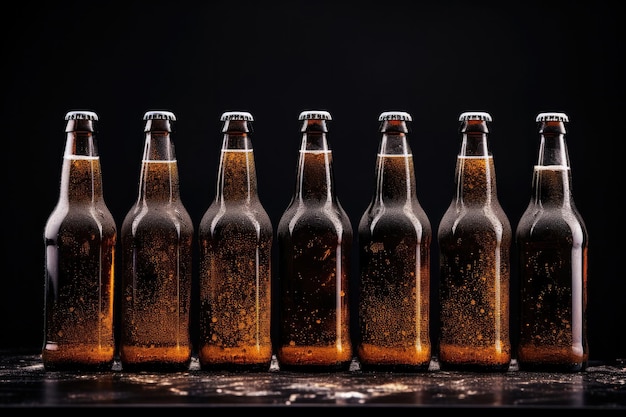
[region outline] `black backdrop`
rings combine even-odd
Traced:
[[[325,109],[332,113],[329,138],[334,154],[336,189],[355,227],[373,192],[373,172],[379,137],[377,116],[384,110],[405,110],[414,115],[410,140],[416,166],[418,196],[435,230],[453,195],[455,159],[459,148],[458,116],[463,110],[486,110],[493,116],[491,144],[495,159],[499,197],[514,229],[529,200],[531,176],[539,140],[534,119],[539,111],[565,111],[570,117],[568,141],[573,175],[574,197],[590,231],[588,303],[590,354],[592,359],[626,358],[626,348],[617,341],[626,326],[626,280],[622,271],[624,224],[620,203],[623,184],[617,168],[621,161],[624,90],[624,26],[614,2],[599,0],[592,2],[427,2],[389,0],[382,2],[301,1],[281,2],[245,1],[181,2],[132,1],[116,4],[107,1],[17,2],[2,12],[2,85],[3,215],[2,279],[0,283],[0,348],[39,349],[42,341],[44,265],[43,226],[57,199],[64,141],[64,115],[68,110],[91,109],[100,115],[99,145],[103,171],[105,198],[119,226],[136,197],[143,142],[143,112],[154,109],[172,110],[178,117],[175,136],[183,201],[197,226],[214,195],[221,136],[219,116],[226,110],[249,110],[255,117],[253,138],[260,196],[275,226],[292,195],[300,136],[297,114],[306,109]],[[437,244],[432,245],[433,342],[437,334]],[[517,265],[513,254],[511,306],[513,341],[516,337]]]

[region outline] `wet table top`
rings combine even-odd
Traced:
[[[471,373],[440,371],[435,358],[428,371],[418,373],[364,373],[359,370],[355,360],[349,372],[329,373],[297,373],[280,371],[274,363],[268,372],[251,373],[217,372],[201,371],[195,357],[188,372],[171,373],[124,372],[117,361],[110,372],[90,373],[45,372],[39,354],[0,352],[0,408],[49,407],[209,407],[217,408],[258,407],[292,408],[297,407],[365,407],[430,408],[465,408],[482,409],[491,408],[615,410],[626,415],[626,362],[618,359],[613,363],[592,363],[585,371],[576,373],[519,372],[514,361],[507,373]]]

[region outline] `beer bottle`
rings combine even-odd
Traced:
[[[360,279],[359,288],[359,338],[357,348],[357,355],[362,370],[416,371],[429,369],[431,357],[431,347],[429,331],[430,248],[432,231],[430,222],[417,197],[413,157],[407,138],[408,124],[412,119],[408,112],[382,112],[379,117],[382,136],[379,145],[375,173],[375,192],[369,205],[360,220],[358,231]]]
[[[439,296],[440,300],[440,315],[439,364],[441,370],[505,371],[509,368],[511,357],[509,322],[510,249],[512,234],[510,223],[498,200],[494,159],[490,150],[488,138],[489,132],[488,125],[492,119],[488,112],[465,112],[460,115],[461,148],[457,158],[455,176],[456,194],[441,220],[438,229],[440,280]]]
[[[520,274],[520,334],[517,354],[518,364],[521,370],[567,371],[579,371],[585,369],[588,361],[588,350],[586,328],[588,235],[585,224],[575,205],[572,195],[572,181],[568,151],[565,138],[568,119],[566,113],[539,113],[536,119],[539,125],[540,141],[537,163],[534,167],[532,179],[532,192],[530,201],[517,226],[516,235]]]
[[[349,370],[352,359],[352,346],[350,336],[349,290],[350,260],[353,232],[349,218],[339,202],[334,185],[332,152],[327,139],[327,122],[332,119],[328,111],[305,111],[300,114],[302,137],[296,175],[295,190],[290,203],[280,219],[277,230],[279,273],[279,336],[277,355],[280,370],[309,371],[332,371]]]
[[[253,118],[249,112],[234,111],[222,113],[223,129],[223,139],[220,157],[215,198],[203,216],[199,228],[200,264],[200,297],[199,362],[202,369],[247,370],[269,370],[272,357],[271,324],[271,254],[273,238],[273,226],[258,196],[253,146],[250,136]]]
[[[44,233],[45,251],[45,299],[44,342],[42,352],[42,359],[45,370],[110,370],[113,364],[115,349],[113,321],[114,303],[114,258],[117,235],[116,224],[104,200],[101,167],[96,138],[98,115],[91,111],[71,111],[66,114],[66,140],[61,177],[59,199],[46,224]]]
[[[121,230],[122,266],[120,358],[123,370],[135,371],[139,370],[168,371],[187,370],[190,364],[192,349],[190,338],[190,309],[193,225],[189,215],[180,199],[178,169],[173,140],[171,136],[175,115],[168,111],[150,111],[145,113],[145,142],[139,182],[138,198],[125,217]]]

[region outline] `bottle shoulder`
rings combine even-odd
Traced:
[[[49,216],[46,222],[44,233],[47,238],[51,238],[61,233],[69,233],[73,232],[78,233],[85,230],[95,231],[102,236],[108,235],[114,237],[117,233],[117,225],[109,209],[104,205],[91,205],[58,205]]]
[[[212,201],[203,214],[203,218],[211,218],[217,216],[218,214],[222,216],[237,217],[241,216],[262,218],[263,217],[269,216],[264,206],[260,200],[255,200],[221,201],[217,199]]]
[[[454,218],[467,216],[476,217],[490,217],[494,214],[503,219],[509,220],[507,215],[502,206],[498,198],[494,198],[480,202],[470,202],[453,199],[442,216],[445,218]]]
[[[193,222],[186,208],[181,204],[155,204],[149,205],[138,203],[131,208],[126,215],[122,224],[122,232],[127,233],[132,229],[134,233],[142,229],[158,229],[162,230],[169,229],[178,231],[180,233],[187,233],[192,234],[194,230]]]
[[[440,238],[447,235],[453,236],[457,234],[470,232],[473,233],[480,230],[487,232],[492,232],[508,236],[512,235],[512,227],[509,218],[499,204],[476,206],[464,206],[453,203],[448,208],[440,220],[438,228],[438,234]]]
[[[210,229],[214,234],[217,229],[228,228],[242,230],[249,229],[255,232],[265,230],[273,230],[273,226],[270,218],[264,207],[260,204],[225,204],[213,203],[208,208],[203,215],[199,224],[199,232],[208,232]]]
[[[352,234],[352,225],[349,217],[341,205],[337,203],[331,204],[302,204],[292,203],[283,213],[279,221],[277,228],[278,233],[289,231],[291,234],[298,230],[335,229],[341,228],[343,233]]]
[[[366,229],[371,230],[374,226],[388,230],[396,228],[398,229],[409,228],[416,228],[420,230],[424,233],[431,230],[431,223],[429,218],[424,210],[419,204],[407,205],[386,205],[384,206],[371,204],[362,215],[359,222],[359,230]]]
[[[539,238],[544,239],[548,237],[559,238],[577,236],[586,237],[588,233],[585,223],[581,215],[575,207],[544,207],[531,203],[521,216],[516,228],[516,235],[518,239],[525,238]]]
[[[305,202],[293,200],[283,212],[280,219],[281,222],[288,221],[294,218],[297,218],[303,220],[317,217],[334,219],[339,218],[349,220],[347,213],[338,201],[322,203]]]

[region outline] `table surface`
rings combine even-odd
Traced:
[[[362,372],[355,360],[349,371],[333,373],[301,373],[280,371],[274,360],[268,372],[246,373],[201,371],[195,356],[188,371],[172,373],[124,372],[117,360],[110,372],[79,373],[67,372],[45,372],[40,355],[29,353],[0,352],[0,408],[51,407],[209,407],[217,408],[256,407],[292,408],[297,407],[364,407],[433,408],[489,408],[618,410],[623,414],[626,410],[626,361],[617,360],[613,363],[591,363],[585,371],[573,373],[522,372],[513,360],[509,371],[502,373],[441,372],[435,357],[428,371],[414,373]]]

